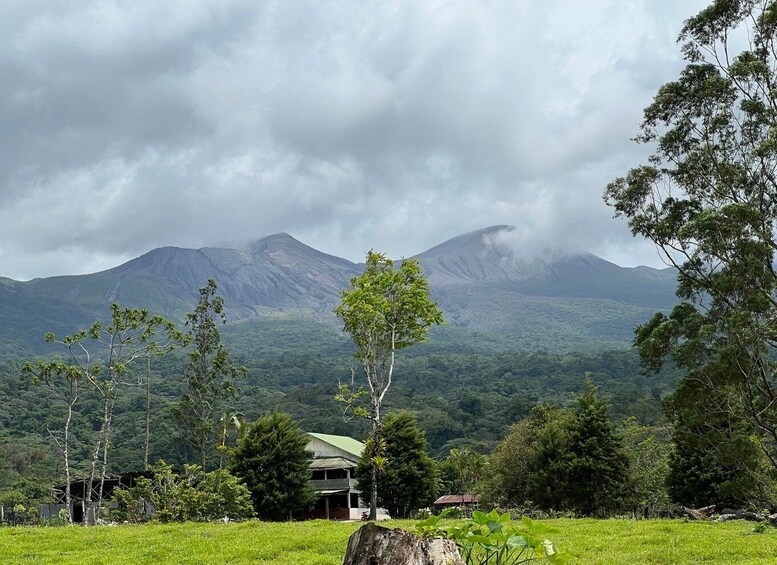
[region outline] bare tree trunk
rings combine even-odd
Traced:
[[[86,506],[84,510],[84,526],[88,525],[88,518],[86,513],[94,492],[94,484],[97,472],[97,461],[98,463],[101,448],[107,440],[109,405],[109,397],[107,391],[103,391],[103,420],[100,431],[97,438],[92,456],[91,466],[89,478],[87,486],[85,490],[84,498]]]
[[[377,495],[378,491],[377,484],[377,465],[373,460],[371,467],[371,476],[372,480],[371,484],[370,503],[370,507],[369,520],[377,520]]]
[[[98,493],[98,497],[96,513],[96,519],[101,512],[104,492],[104,487],[107,470],[108,451],[109,447],[111,426],[111,422],[112,406],[109,411],[106,430],[103,445],[103,458],[101,471],[100,484]]]
[[[72,497],[71,496],[71,478],[69,460],[69,429],[72,419],[72,411],[73,405],[72,403],[68,405],[67,419],[64,428],[63,450],[65,469],[66,480],[65,495],[65,499],[67,510],[68,525],[73,525],[73,518],[71,508]]]
[[[50,372],[44,370],[42,375],[36,375],[44,381],[46,385],[56,398],[60,399],[67,407],[67,413],[63,431],[63,435],[61,439],[49,429],[48,430],[50,436],[58,448],[62,450],[64,461],[64,466],[66,482],[65,489],[65,502],[67,509],[67,517],[69,526],[73,524],[73,517],[71,507],[72,501],[71,476],[69,458],[69,432],[72,421],[73,413],[73,407],[76,403],[78,399],[78,381],[74,378],[67,378],[69,391],[60,393],[52,381]]]
[[[145,419],[145,434],[144,457],[144,471],[148,471],[149,463],[150,426],[150,380],[151,376],[150,363],[150,356],[147,356],[146,388],[145,391],[146,408]]]
[[[371,464],[371,478],[370,507],[369,520],[377,520],[378,473],[378,467],[375,458],[379,453],[379,448],[381,440],[380,436],[381,432],[380,419],[380,406],[378,398],[373,393],[372,404],[372,415],[373,427],[372,442],[373,450]]]

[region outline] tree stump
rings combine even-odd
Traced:
[[[465,565],[453,540],[433,538],[435,539],[424,538],[403,530],[387,528],[368,523],[352,534],[349,539],[343,565]]]

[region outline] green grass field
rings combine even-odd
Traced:
[[[270,563],[286,565],[341,565],[348,536],[361,524],[318,521],[284,524],[272,524],[253,521],[239,524],[185,524],[125,526],[105,526],[90,528],[0,528],[0,563],[57,563],[102,564],[167,563],[206,564],[229,563]],[[676,520],[629,521],[623,520],[548,520],[559,532],[550,536],[561,547],[577,555],[581,564],[615,564],[649,563],[656,564],[718,563],[754,564],[777,563],[777,529],[769,528],[763,533],[753,533],[753,523],[736,522],[718,523],[685,522]],[[412,527],[413,522],[393,522],[393,526]]]

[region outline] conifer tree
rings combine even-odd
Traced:
[[[221,342],[218,321],[222,324],[226,322],[222,297],[216,294],[217,286],[215,280],[209,279],[207,286],[199,289],[200,299],[193,312],[189,313],[186,321],[194,347],[189,357],[189,363],[185,372],[185,389],[180,401],[173,410],[173,414],[181,429],[179,438],[197,453],[200,466],[206,470],[207,454],[216,444],[216,418],[218,403],[233,396],[234,390],[231,379],[238,378],[245,373],[245,368],[234,365],[229,351]]]
[[[378,474],[378,504],[387,509],[392,518],[409,518],[414,510],[430,505],[434,500],[436,494],[437,474],[434,462],[427,453],[425,435],[410,412],[389,413],[384,419],[381,435],[383,446],[384,459]],[[367,452],[360,462],[357,471],[359,488],[364,492],[371,492],[372,480],[372,459]]]
[[[716,504],[738,508],[744,506],[758,508],[774,505],[774,481],[768,478],[769,463],[743,416],[722,407],[730,405],[733,392],[726,385],[726,375],[721,375],[719,388],[712,390],[698,386],[689,379],[682,379],[673,394],[666,403],[666,408],[673,427],[672,444],[667,481],[669,493],[674,502],[694,507]]]
[[[585,516],[603,515],[623,505],[628,489],[628,459],[624,451],[622,442],[608,416],[608,406],[598,393],[589,376],[586,376],[584,393],[578,398],[576,412],[569,429],[570,440],[566,478],[566,490],[570,507]]]
[[[308,440],[305,434],[288,414],[277,412],[262,417],[249,427],[240,439],[236,448],[232,451],[230,471],[247,485],[251,493],[255,511],[260,520],[287,520],[292,513],[305,511],[311,508],[316,498],[315,490],[306,482],[311,478],[309,466],[313,454],[306,450]]]

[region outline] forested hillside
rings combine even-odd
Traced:
[[[409,409],[417,414],[418,420],[427,435],[433,453],[444,455],[452,448],[467,446],[488,452],[504,434],[508,426],[526,416],[536,402],[566,404],[582,390],[584,374],[588,371],[612,400],[616,419],[632,415],[644,423],[655,423],[660,417],[660,397],[671,390],[676,378],[669,371],[653,377],[641,374],[635,353],[628,351],[559,354],[543,352],[479,353],[464,349],[443,351],[432,342],[409,351],[398,359],[395,386],[387,397],[386,410]],[[340,405],[333,400],[340,380],[349,380],[351,367],[357,368],[348,344],[326,335],[310,340],[310,350],[279,347],[251,352],[240,346],[236,360],[248,369],[245,379],[237,382],[238,396],[222,409],[242,413],[248,422],[275,408],[289,412],[306,430],[348,435],[363,439],[368,431],[365,420],[344,421]],[[0,392],[5,400],[0,407],[0,446],[0,488],[24,491],[28,497],[36,493],[44,497],[47,488],[61,472],[61,459],[47,431],[61,430],[65,415],[62,407],[52,400],[46,389],[21,374],[19,362],[5,362],[0,369]],[[177,441],[171,409],[182,393],[185,356],[180,351],[153,362],[150,392],[150,461],[161,458],[179,464],[192,455]],[[145,433],[145,366],[130,374],[116,410],[110,468],[115,471],[142,470]],[[78,403],[72,431],[73,451],[71,460],[86,462],[95,431],[99,426],[99,400],[86,389]],[[297,339],[294,325],[287,327],[287,345]]]
[[[51,330],[58,340],[108,318],[111,302],[168,316],[182,328],[201,286],[215,278],[229,323],[221,328],[224,342],[246,374],[235,382],[235,397],[219,401],[213,419],[250,421],[275,409],[290,413],[305,430],[367,438],[367,420],[344,418],[343,405],[334,401],[340,383],[350,380],[352,370],[361,371],[350,336],[342,332],[333,312],[342,291],[363,266],[314,250],[283,233],[238,249],[156,249],[121,266],[96,274],[21,281],[0,280],[0,392],[6,400],[0,408],[0,489],[6,502],[46,498],[46,489],[63,475],[63,462],[56,442],[62,440],[67,405],[23,368],[23,361],[68,359],[66,345],[46,342],[43,335]],[[511,424],[525,417],[536,403],[566,404],[581,391],[586,372],[611,398],[616,419],[634,415],[643,424],[659,421],[661,400],[676,382],[671,370],[650,378],[641,374],[636,354],[627,350],[635,327],[657,310],[666,311],[674,303],[672,271],[643,268],[624,269],[592,255],[548,253],[545,257],[527,256],[503,239],[512,227],[496,226],[455,238],[417,256],[430,283],[432,296],[443,310],[446,324],[432,329],[427,342],[402,351],[382,412],[404,409],[414,412],[434,455],[445,456],[451,449],[469,447],[484,454],[491,451]],[[178,465],[194,459],[173,413],[187,388],[184,374],[190,349],[180,349],[158,358],[128,365],[128,373],[111,376],[121,380],[110,426],[109,472],[143,470],[148,440],[148,463],[161,458]],[[80,377],[69,436],[71,471],[77,476],[85,472],[104,421],[105,394]],[[211,467],[221,462],[214,443],[207,462]],[[106,350],[92,352],[98,364]],[[223,431],[227,444],[233,431]]]

